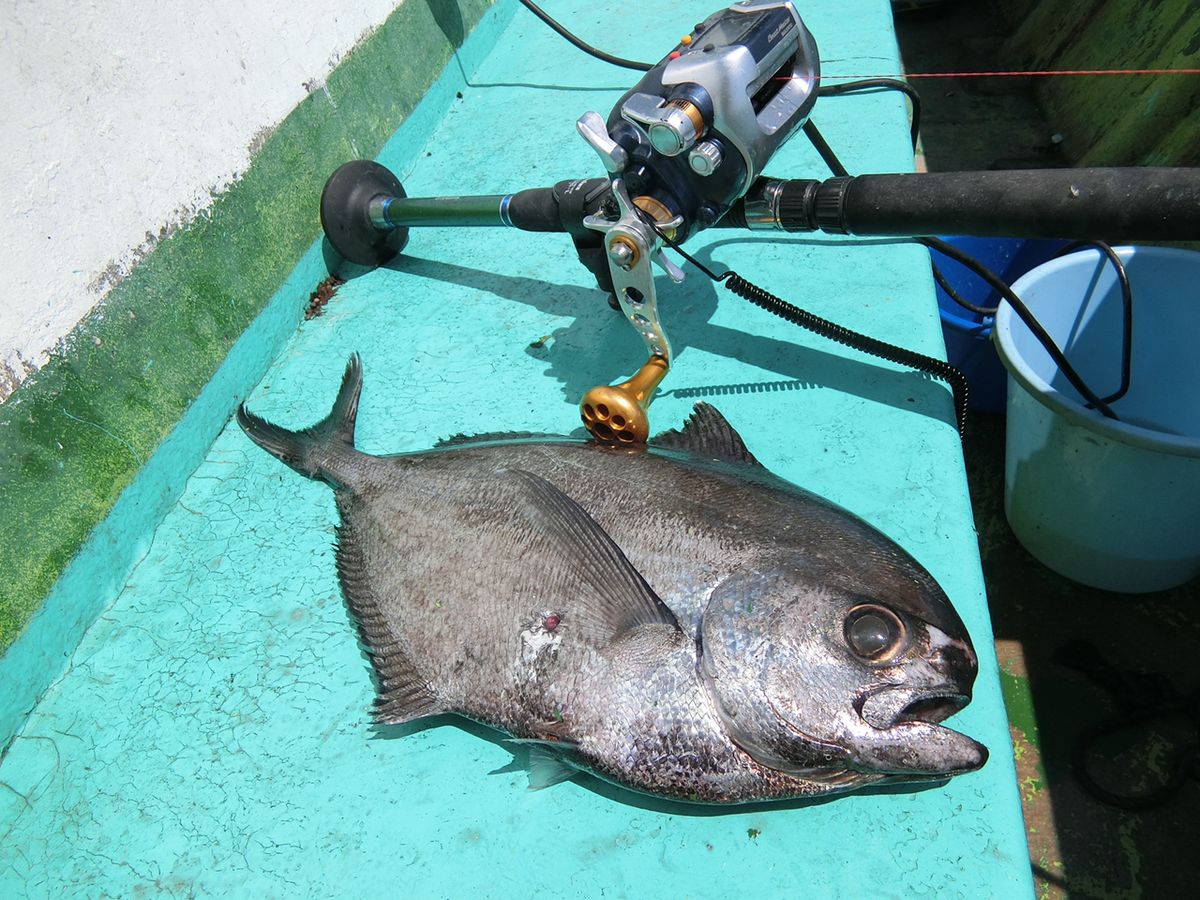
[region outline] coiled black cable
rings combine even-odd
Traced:
[[[888,361],[914,369],[941,379],[950,385],[954,401],[956,426],[961,439],[965,435],[969,389],[965,374],[945,361],[894,345],[850,329],[794,305],[753,284],[730,269],[718,275],[689,253],[660,229],[652,218],[638,207],[633,207],[644,222],[651,226],[664,242],[713,281],[724,284],[727,289],[757,306],[790,322],[836,342]]]
[[[982,278],[1009,303],[1022,321],[1043,347],[1070,383],[1089,405],[1109,419],[1119,420],[1107,403],[1124,394],[1128,387],[1127,367],[1123,368],[1122,389],[1112,398],[1102,399],[1090,389],[1054,342],[1049,334],[1010,287],[977,260],[938,238],[930,236],[912,238],[917,242],[936,250],[965,266]],[[850,174],[810,118],[803,126],[804,133],[834,175],[845,178]],[[933,264],[934,278],[955,300],[980,313],[982,309],[966,302],[951,288],[937,266]],[[1129,306],[1126,302],[1127,320],[1125,352],[1129,351],[1129,336],[1131,329]]]
[[[665,235],[651,218],[639,210],[638,214],[654,229],[665,242],[712,279],[752,303],[789,321],[834,341],[886,360],[910,367],[946,381],[951,387],[955,404],[957,427],[961,438],[965,433],[968,387],[964,374],[945,361],[908,350],[851,330],[793,305],[758,287],[731,270],[718,276],[681,248],[678,243]],[[907,94],[913,103],[912,137],[915,146],[918,134],[920,111],[919,94],[909,85],[896,79],[868,79],[835,86],[824,86],[818,91],[830,96],[874,88],[899,90]],[[529,0],[519,0],[522,4],[556,32],[582,51],[596,58],[629,69],[648,71],[653,65],[612,56],[587,44],[566,29]],[[834,174],[844,176],[849,174],[810,118],[802,125],[804,133]]]
[[[862,351],[875,356],[940,378],[951,386],[955,404],[956,422],[960,437],[965,434],[968,394],[968,381],[962,372],[945,361],[909,350],[857,332],[800,308],[749,282],[733,271],[728,271],[715,278],[733,292],[757,306],[790,322],[836,342]]]

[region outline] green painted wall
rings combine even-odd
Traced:
[[[995,0],[1013,29],[1002,54],[1012,68],[1065,70],[1098,69],[1200,68],[1200,4],[1192,0],[1058,0],[1052,3],[1029,0]],[[1051,125],[1064,136],[1063,151],[1078,165],[1146,165],[1191,166],[1200,164],[1200,76],[1145,76],[1060,77],[1039,79],[1038,94]]]
[[[213,377],[234,344],[260,313],[319,235],[318,198],[326,176],[348,158],[373,156],[411,113],[459,45],[492,4],[491,0],[407,0],[329,76],[326,90],[313,93],[270,135],[243,178],[217,199],[206,216],[167,238],[80,324],[60,351],[0,407],[0,652],[12,643],[87,539]],[[308,294],[296,287],[295,317],[298,322]],[[158,497],[153,503],[165,508],[174,497]],[[234,395],[224,403],[232,411]]]

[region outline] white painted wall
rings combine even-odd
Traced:
[[[279,123],[360,39],[384,21],[399,0],[87,0],[7,0],[0,17],[0,200],[0,240],[5,288],[0,303],[0,400],[47,359],[47,352],[70,331],[153,244],[161,229],[193,219],[248,166],[254,142]]]

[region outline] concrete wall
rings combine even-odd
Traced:
[[[0,94],[0,173],[4,202],[0,238],[6,256],[4,301],[0,304],[0,402],[19,384],[160,238],[209,209],[214,197],[240,175],[267,136],[308,93],[321,90],[325,78],[346,52],[387,18],[397,0],[345,0],[334,4],[302,0],[210,0],[201,4],[172,0],[93,0],[82,2],[15,0],[0,17],[0,78],[6,87]]]

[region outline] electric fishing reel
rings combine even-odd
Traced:
[[[720,220],[745,193],[778,148],[803,124],[816,99],[819,62],[816,44],[790,2],[747,0],[714,14],[694,29],[617,102],[606,123],[595,111],[582,115],[577,130],[600,156],[618,209],[584,219],[585,226],[602,234],[613,293],[623,313],[643,339],[650,358],[636,377],[622,386],[592,388],[580,403],[584,424],[595,437],[625,443],[644,443],[650,434],[646,408],[672,360],[669,340],[659,319],[651,263],[659,265],[676,284],[685,273],[662,253],[664,240],[679,243]]]
[[[649,432],[647,408],[672,362],[671,344],[659,318],[653,268],[656,264],[677,284],[685,273],[663,254],[709,227],[829,232],[834,234],[1022,236],[1091,240],[1176,240],[1200,238],[1200,171],[1192,169],[1088,169],[841,176],[823,180],[766,178],[762,172],[777,150],[802,127],[817,145],[820,137],[807,120],[819,93],[820,67],[816,44],[790,0],[742,0],[704,19],[622,96],[606,119],[590,111],[577,120],[577,130],[595,151],[607,173],[604,178],[561,181],[556,186],[488,196],[409,198],[394,174],[371,160],[347,162],[330,176],[321,199],[321,221],[328,240],[345,259],[378,266],[403,251],[410,226],[496,226],[570,234],[579,257],[643,340],[649,359],[628,382],[590,389],[579,404],[583,423],[595,438],[627,447],[646,442]],[[753,302],[832,339],[951,381],[961,430],[965,413],[965,379],[947,363],[883,343],[804,312],[729,273],[726,286]]]

